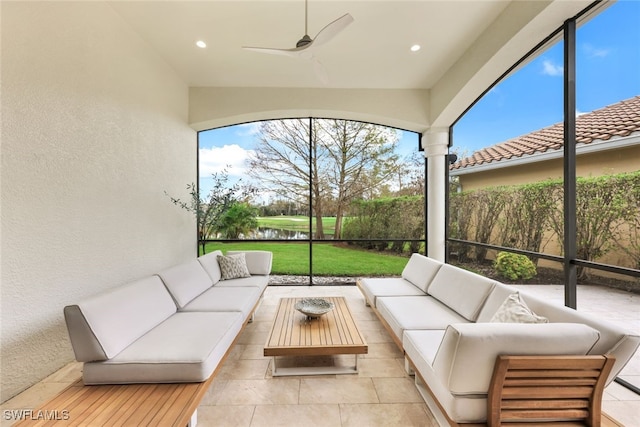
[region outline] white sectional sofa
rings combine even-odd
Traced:
[[[228,252],[227,256],[234,266],[243,266],[243,277],[225,278],[218,259],[222,252],[215,251],[198,258],[163,270],[156,274],[130,283],[64,308],[65,319],[76,360],[83,362],[83,383],[88,384],[169,383],[196,382],[204,381],[211,376],[257,308],[269,280],[273,253],[264,251]]]
[[[512,287],[448,264],[444,264],[418,254],[413,254],[399,278],[360,278],[356,283],[368,302],[406,356],[408,373],[416,373],[416,384],[427,402],[435,412],[440,414],[443,423],[484,423],[487,418],[487,395],[497,355],[606,355],[615,357],[615,363],[606,384],[612,381],[633,355],[640,344],[640,336],[603,321],[582,314],[572,309],[548,302]]]

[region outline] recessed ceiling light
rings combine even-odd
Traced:
[[[205,42],[201,40],[200,40],[196,42],[196,46],[200,48],[206,48],[206,46],[207,46]]]
[[[417,44],[413,44],[415,45],[412,45],[410,49],[412,52],[416,52],[420,50],[421,48],[421,46]]]

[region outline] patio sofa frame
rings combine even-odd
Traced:
[[[83,363],[83,377],[36,410],[62,419],[66,425],[131,425],[194,426],[197,422],[197,409],[203,396],[247,324],[251,322],[268,284],[273,254],[267,251],[228,251],[226,258],[219,250],[163,270],[153,275],[128,283],[64,308],[65,319],[76,360]]]
[[[575,375],[562,360],[567,357],[577,365],[593,363],[594,358],[605,363],[587,373],[592,378],[579,380],[590,390],[567,387],[565,397],[588,399],[587,416],[600,421],[589,425],[599,425],[601,419],[608,425],[618,425],[600,413],[602,392],[633,355],[640,344],[640,336],[602,320],[594,319],[569,308],[553,304],[509,286],[451,265],[414,253],[399,278],[361,278],[356,282],[364,297],[405,357],[407,374],[414,375],[417,388],[441,425],[462,426],[483,426],[490,422],[497,403],[504,395],[499,373],[503,373],[503,366],[492,376],[502,356],[531,356],[524,359],[533,372],[534,382],[545,383],[553,370],[569,384]],[[526,308],[535,320],[544,323],[534,324],[530,319],[497,318],[507,303],[519,299],[519,309]],[[539,402],[524,405],[531,416],[535,415],[531,410]]]

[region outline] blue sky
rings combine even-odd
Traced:
[[[474,151],[563,121],[563,43],[559,42],[492,89],[454,126],[454,148],[469,155]],[[640,0],[620,0],[578,28],[576,38],[576,70],[577,114],[589,112],[640,94]]]
[[[258,123],[249,123],[216,129],[199,133],[199,169],[201,194],[208,194],[212,185],[212,174],[226,168],[231,182],[236,182],[240,179],[245,183],[249,182],[245,161],[256,144]],[[399,139],[397,148],[397,152],[403,156],[407,156],[416,151],[418,146],[418,137],[416,133],[398,130]]]
[[[563,42],[558,42],[488,92],[454,127],[454,152],[469,155],[474,151],[551,125],[562,121],[563,97]],[[577,59],[576,87],[577,91],[577,114],[588,112],[640,94],[640,0],[620,0],[578,28],[576,41]],[[244,160],[255,145],[257,124],[245,124],[200,133],[200,165],[201,187],[206,191],[208,176],[230,164],[229,174],[232,178],[246,176]],[[417,135],[411,132],[402,132],[400,144],[406,150],[412,150],[417,144]]]

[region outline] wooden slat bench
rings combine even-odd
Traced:
[[[15,424],[15,426],[49,426],[53,425],[76,426],[166,426],[183,427],[195,423],[196,409],[215,376],[215,373],[207,381],[199,383],[155,384],[99,385],[85,386],[80,379],[30,413],[29,417]]]
[[[261,297],[255,305],[249,317],[211,375],[206,381],[198,383],[125,384],[113,385],[85,385],[80,379],[34,410],[22,414],[23,419],[13,425],[17,427],[54,426],[119,426],[149,426],[176,427],[195,426],[197,422],[197,409],[203,397],[247,325],[253,321],[253,316],[262,301]]]

